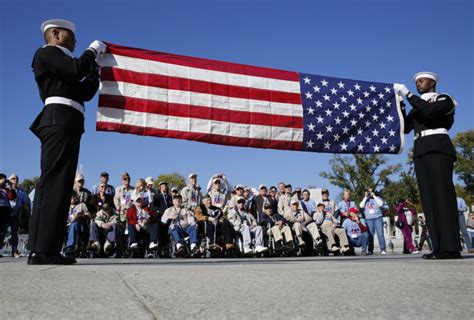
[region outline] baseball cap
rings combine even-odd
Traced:
[[[353,207],[352,207],[349,209],[349,213],[358,213],[359,212],[357,208]]]
[[[83,180],[84,180],[84,175],[82,174],[77,174],[75,178],[76,183],[77,182]]]
[[[188,177],[189,178],[196,177],[199,176],[195,173],[190,173]]]
[[[154,179],[150,176],[145,179],[146,184],[152,184],[154,183]]]
[[[109,177],[109,174],[107,172],[103,171],[104,172],[101,172],[100,176],[103,177]]]

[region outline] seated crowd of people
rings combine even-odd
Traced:
[[[386,253],[382,213],[383,200],[368,189],[363,200],[358,205],[353,201],[349,190],[344,190],[342,200],[338,203],[330,199],[328,189],[322,189],[319,203],[313,201],[309,190],[298,188],[294,190],[290,184],[280,183],[276,186],[261,185],[256,189],[241,185],[231,186],[224,174],[214,175],[209,181],[206,190],[202,190],[197,181],[197,174],[191,173],[188,177],[188,184],[180,190],[173,186],[170,191],[167,181],[155,182],[152,177],[137,180],[132,187],[128,172],[121,175],[121,185],[115,188],[108,183],[109,177],[108,172],[101,172],[99,183],[90,191],[84,187],[85,182],[83,174],[76,175],[67,222],[67,233],[65,239],[64,254],[78,256],[107,256],[112,255],[121,257],[140,256],[188,257],[219,256],[273,256],[311,254],[355,255],[354,248],[359,247],[362,255],[374,254],[373,236],[377,234],[381,255]],[[0,202],[0,207],[12,202],[14,189],[5,187],[5,176],[0,179]]]
[[[321,254],[349,255],[355,253],[354,247],[360,247],[362,255],[373,254],[373,235],[377,232],[381,253],[386,254],[381,207],[384,202],[369,189],[359,206],[353,201],[349,190],[344,191],[343,200],[338,203],[330,199],[328,190],[322,189],[320,203],[313,201],[309,190],[298,188],[294,190],[290,184],[280,183],[276,186],[260,185],[257,190],[241,185],[231,186],[224,174],[214,175],[209,181],[206,190],[202,190],[197,181],[197,174],[190,173],[188,184],[180,190],[174,187],[170,191],[167,181],[158,182],[156,191],[154,178],[138,179],[132,187],[128,172],[121,175],[122,184],[116,188],[108,183],[108,173],[104,172],[100,174],[100,182],[90,191],[84,187],[84,177],[80,173],[76,177],[69,215],[65,254],[77,255],[85,250],[94,255],[111,255],[129,256],[141,251],[140,256],[175,256],[179,257],[272,255]]]

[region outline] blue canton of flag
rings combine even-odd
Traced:
[[[320,76],[300,73],[300,81],[302,102],[304,118],[303,151],[334,153],[355,153],[360,154],[389,153],[398,153],[402,150],[404,141],[403,128],[403,120],[399,105],[396,100],[392,84],[361,81]]]

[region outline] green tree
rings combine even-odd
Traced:
[[[460,180],[464,183],[466,191],[470,198],[474,198],[474,130],[467,130],[469,131],[459,133],[454,137],[453,142],[456,148],[457,154],[457,160],[454,166],[454,171],[457,175]]]
[[[358,199],[362,198],[367,187],[371,187],[380,192],[390,183],[389,177],[393,174],[399,172],[401,168],[400,164],[391,165],[387,164],[387,158],[379,155],[360,155],[344,156],[337,154],[330,160],[331,168],[331,172],[321,172],[320,176],[328,180],[334,185],[351,190],[354,195],[354,199]]]
[[[399,181],[389,181],[383,190],[382,189],[381,195],[385,202],[389,205],[391,214],[394,214],[394,209],[396,205],[400,200],[409,198],[412,199],[416,206],[416,210],[419,212],[422,212],[422,208],[419,193],[417,182],[414,176],[408,171],[401,171],[399,177]]]
[[[185,177],[178,173],[172,173],[170,174],[162,174],[158,176],[154,184],[155,187],[158,188],[158,184],[162,181],[163,181],[167,182],[170,189],[173,187],[177,187],[178,189],[179,190],[183,188],[186,184]]]
[[[39,177],[34,177],[31,179],[25,179],[20,183],[20,187],[26,191],[28,193],[30,193],[36,186],[39,180]]]

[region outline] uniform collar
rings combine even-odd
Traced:
[[[57,45],[47,44],[48,45],[44,45],[43,47],[52,46],[59,48],[63,53],[71,57],[72,58],[74,58],[74,56],[70,50],[62,46]]]
[[[426,93],[425,93],[420,96],[422,100],[428,101],[439,94],[435,92],[428,92]]]

